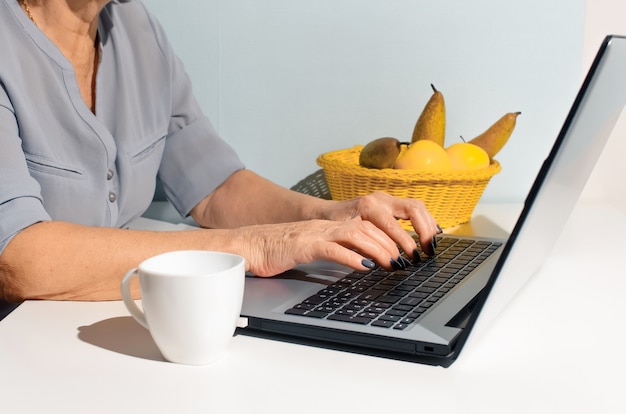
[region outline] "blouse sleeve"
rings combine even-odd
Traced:
[[[6,246],[16,233],[32,224],[42,221],[50,220],[50,217],[44,208],[42,201],[40,187],[37,181],[30,176],[18,132],[17,124],[13,110],[4,89],[0,87],[0,148],[3,148],[0,152],[0,255],[4,250]]]
[[[202,112],[192,92],[191,81],[182,63],[174,53],[160,24],[152,17],[152,23],[160,46],[170,66],[171,82],[172,86],[171,101],[172,113],[162,161],[159,171],[159,176],[162,181],[166,195],[180,214],[186,217],[194,206],[214,190],[236,171],[245,167],[232,147],[221,138],[209,120]]]

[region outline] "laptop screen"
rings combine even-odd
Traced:
[[[468,325],[473,336],[478,336],[485,330],[537,270],[551,250],[567,221],[626,103],[626,37],[612,35],[605,38],[581,87],[551,151],[542,166],[525,201],[522,212]]]

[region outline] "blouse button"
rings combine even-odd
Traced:
[[[111,170],[108,170],[107,173],[107,177],[106,175],[107,180],[111,180],[113,178],[114,174],[115,173]]]
[[[109,201],[112,203],[116,201],[116,194],[112,192],[110,192],[109,195]]]

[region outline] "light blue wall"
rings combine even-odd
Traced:
[[[482,200],[487,201],[521,201],[560,128],[581,82],[584,11],[584,0],[529,0],[516,2],[497,0],[201,0],[187,1],[145,0],[149,8],[160,18],[192,78],[198,99],[224,138],[235,147],[248,167],[283,185],[290,186],[318,168],[314,160],[320,153],[364,143],[383,135],[409,140],[415,121],[431,92],[429,84],[434,83],[445,95],[448,113],[447,143],[477,135],[506,112],[523,111],[510,142],[497,157],[504,170],[492,180]]]

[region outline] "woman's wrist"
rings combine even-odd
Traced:
[[[351,216],[345,206],[345,202],[343,202],[334,200],[319,199],[314,203],[310,203],[310,212],[307,219],[317,219],[338,221],[350,219]]]

